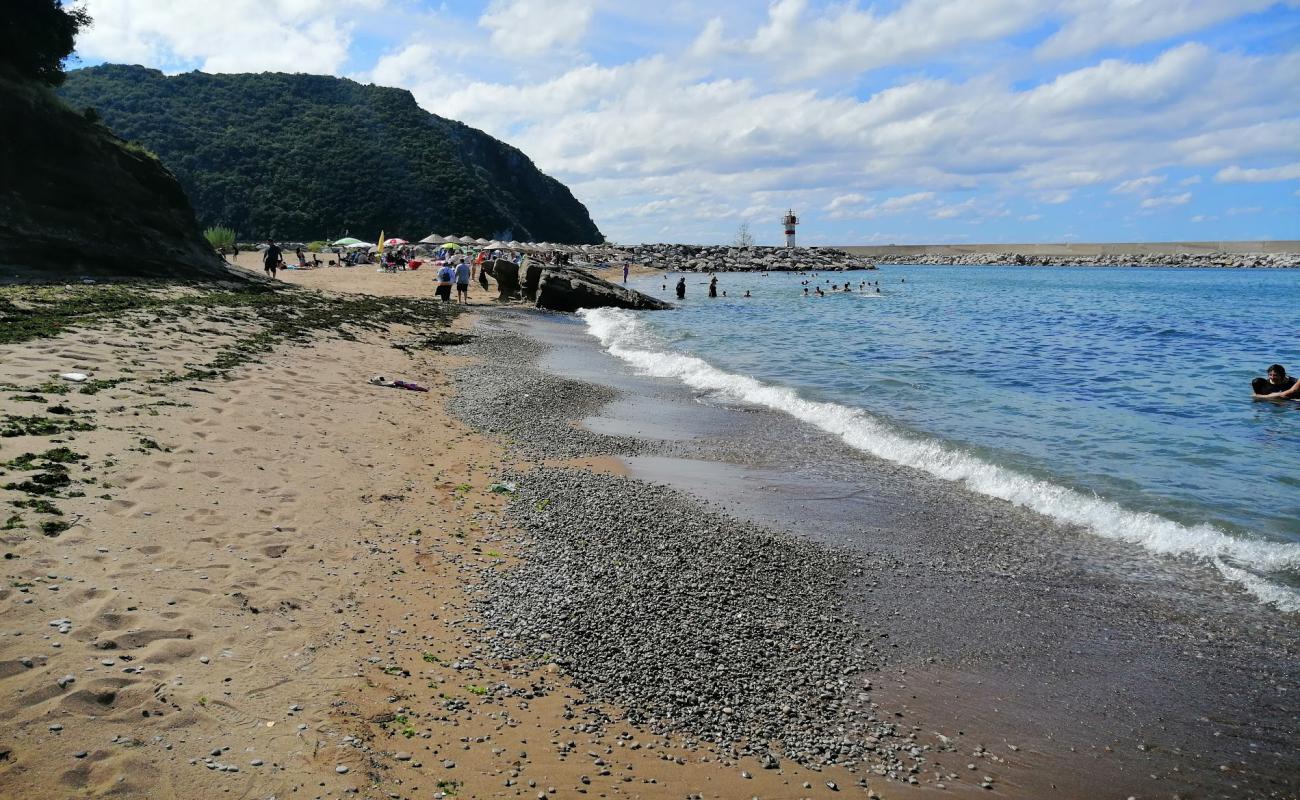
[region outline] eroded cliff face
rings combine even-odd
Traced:
[[[229,279],[248,274],[226,266],[203,239],[189,202],[175,178],[152,155],[117,138],[104,127],[69,109],[45,87],[0,77],[0,280],[47,281],[85,278],[146,277]]]

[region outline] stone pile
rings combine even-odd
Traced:
[[[962,254],[900,254],[878,255],[873,258],[877,264],[976,265],[1087,266],[1108,266],[1252,268],[1300,268],[1300,253],[1171,253],[1060,255],[1030,255],[1007,252],[982,252]]]
[[[611,261],[626,260],[666,271],[712,272],[735,271],[831,271],[875,268],[872,260],[837,249],[816,247],[809,248],[714,246],[671,244],[645,244],[613,248],[619,255]]]

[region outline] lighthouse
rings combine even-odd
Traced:
[[[786,247],[791,248],[796,248],[795,227],[800,222],[791,209],[783,218],[784,231],[786,239]]]

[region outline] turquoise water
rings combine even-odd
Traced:
[[[1140,542],[1154,550],[1203,556],[1265,598],[1300,609],[1300,594],[1285,592],[1300,584],[1300,404],[1251,400],[1249,381],[1276,360],[1300,374],[1300,272],[1164,269],[890,266],[877,271],[802,275],[721,274],[719,286],[729,297],[707,298],[704,275],[687,275],[688,298],[675,313],[588,313],[587,326],[610,350],[639,368],[741,401],[770,405],[841,436],[853,446],[1113,536]],[[801,281],[811,286],[850,282],[856,291],[804,298]],[[633,282],[638,288],[671,299],[674,277]],[[859,290],[860,281],[880,281],[881,294]]]

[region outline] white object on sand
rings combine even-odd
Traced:
[[[70,372],[68,373],[61,373],[60,377],[66,380],[79,383],[88,380],[88,376],[86,374],[74,372]]]

